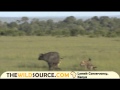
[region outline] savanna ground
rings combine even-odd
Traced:
[[[106,38],[102,37],[96,38],[90,38],[86,36],[82,37],[83,36],[73,37],[62,37],[42,36],[24,36],[14,37],[10,36],[4,37],[6,36],[1,36],[0,39],[0,76],[3,72],[8,71],[47,71],[48,69],[47,63],[44,61],[40,61],[39,62],[38,57],[40,53],[45,53],[51,51],[55,51],[59,52],[61,58],[63,58],[59,67],[64,71],[72,71],[70,70],[79,71],[84,71],[84,69],[79,66],[80,61],[85,60],[86,60],[89,58],[91,58],[94,65],[95,65],[99,68],[96,69],[96,71],[114,71],[118,73],[120,76],[120,38]]]

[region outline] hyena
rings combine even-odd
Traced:
[[[98,68],[96,66],[92,65],[91,61],[90,57],[88,60],[84,60],[80,62],[80,66],[85,68],[86,71],[87,69],[90,70],[95,70],[95,68]]]

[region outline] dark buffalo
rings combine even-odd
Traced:
[[[58,52],[47,52],[49,53],[41,54],[40,53],[38,60],[42,60],[46,61],[49,67],[49,70],[56,69],[60,70],[60,67],[59,69],[58,65],[60,62],[60,57]]]

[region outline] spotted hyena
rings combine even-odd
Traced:
[[[83,67],[84,67],[85,70],[95,70],[95,68],[98,68],[91,63],[91,59],[89,58],[88,60],[84,60],[80,62],[80,66]]]

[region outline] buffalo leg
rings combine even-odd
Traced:
[[[49,69],[49,70],[53,70],[53,66],[52,63],[48,63]]]

